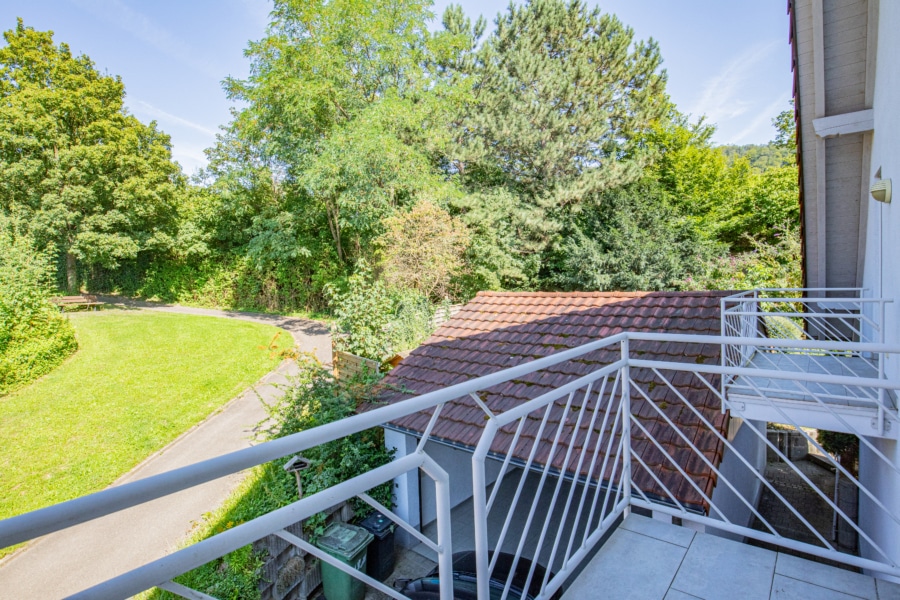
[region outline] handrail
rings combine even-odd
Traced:
[[[377,426],[435,407],[440,404],[493,386],[532,372],[567,361],[585,354],[626,340],[678,342],[697,344],[736,344],[760,347],[775,347],[818,350],[848,350],[848,343],[748,338],[679,334],[660,334],[629,332],[618,334],[568,350],[390,405],[291,435],[95,493],[19,515],[0,521],[0,547],[10,546],[174,493]],[[852,349],[864,352],[900,354],[900,345],[852,343]],[[831,383],[861,385],[861,378],[791,373],[790,377],[817,381],[824,376]],[[693,365],[696,370],[711,373],[738,373],[738,368],[707,365]],[[785,372],[754,369],[753,373],[774,378],[787,378]],[[888,380],[864,380],[865,386],[891,388]],[[643,366],[649,362],[659,365],[659,361],[643,361],[629,358],[629,364]]]
[[[900,354],[900,345],[867,343],[676,334],[622,333],[594,342],[360,414],[342,420],[63,503],[0,521],[0,547],[11,545],[205,483],[224,476],[423,411],[436,409],[434,419],[443,404],[601,349],[615,348],[621,358],[498,415],[489,413],[485,428],[472,462],[484,459],[496,431],[562,398],[585,390],[585,400],[595,382],[622,373],[622,390],[615,393],[621,403],[621,434],[612,465],[622,465],[621,488],[606,487],[607,498],[612,500],[616,513],[600,513],[604,525],[589,536],[599,538],[611,515],[627,509],[630,503],[642,504],[632,499],[632,459],[629,428],[633,420],[630,407],[631,368],[650,369],[670,385],[660,371],[691,371],[713,390],[702,374],[828,384],[885,390],[900,388],[900,382],[877,377],[863,377],[660,360],[647,360],[631,356],[632,342],[650,341],[722,346],[736,345],[797,350]],[[420,445],[418,451],[331,488],[96,586],[74,597],[78,598],[126,596],[165,582],[175,576],[281,528],[413,468],[441,471]],[[483,493],[484,472],[474,469],[475,500],[488,511],[488,503]],[[486,547],[486,531],[476,524],[476,544],[483,552]],[[555,590],[563,580],[559,577],[543,582],[546,590]],[[445,539],[449,548],[449,523],[440,524]],[[442,574],[448,569],[447,557],[440,553]],[[545,520],[540,534],[542,544],[549,523]],[[567,449],[563,464],[568,464],[573,447]],[[576,411],[576,430],[584,413]],[[610,437],[602,473],[614,438]],[[560,493],[559,482],[553,496],[554,504]],[[566,498],[564,512],[569,510],[572,498]],[[554,449],[562,429],[557,429],[553,444]],[[640,456],[634,455],[635,464],[643,465]],[[479,557],[479,569],[485,560],[486,554]],[[581,545],[572,559],[585,551]],[[882,416],[897,421],[894,413]],[[634,491],[648,500],[639,487]],[[439,514],[450,513],[447,505]],[[866,562],[867,569],[879,563]],[[550,468],[544,464],[544,478]]]

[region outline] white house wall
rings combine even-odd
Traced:
[[[419,476],[419,472],[410,472],[394,480],[395,507],[393,511],[407,522],[418,529],[436,520],[435,487],[433,481],[425,475]],[[448,473],[450,482],[451,507],[455,507],[472,497],[472,453],[466,450],[454,448],[435,442],[427,442],[424,451]],[[385,433],[385,447],[395,449],[395,459],[414,453],[418,443],[418,438],[386,428]],[[488,486],[495,481],[502,465],[499,461],[487,460],[485,464],[486,480]],[[398,530],[398,542],[404,545],[411,545],[412,539],[403,532]]]
[[[879,4],[877,50],[874,84],[874,120],[869,185],[875,181],[875,174],[880,169],[882,179],[892,179],[895,189],[900,183],[900,32],[900,1],[882,0]],[[885,341],[891,344],[900,344],[900,206],[897,198],[889,205],[876,202],[869,196],[867,248],[864,266],[863,285],[877,295],[898,300],[886,306]],[[896,515],[900,514],[900,478],[894,470],[874,458],[869,450],[863,445],[860,458],[860,476],[863,484],[877,494]],[[873,510],[872,504],[863,494],[860,499],[861,526],[890,554],[895,562],[900,562],[900,526],[878,511]],[[896,442],[887,440],[870,440],[896,465],[900,464],[900,451]],[[895,355],[886,360],[886,374],[891,379],[900,379],[900,365]],[[868,544],[861,540],[861,554],[866,557],[880,559]]]
[[[738,455],[742,456],[759,473],[764,475],[766,463],[766,445],[760,440],[766,437],[766,422],[744,420],[731,442],[736,452],[727,449],[719,466],[720,474],[719,481],[726,480],[734,486],[740,497],[726,485],[721,483],[715,487],[712,497],[713,503],[733,524],[751,527],[754,516],[747,503],[756,508],[759,500],[762,484],[759,478],[752,476]],[[742,542],[744,537],[728,533],[709,530],[708,533]],[[721,516],[714,511],[708,516],[722,520]],[[763,437],[753,432],[750,428],[755,428]]]

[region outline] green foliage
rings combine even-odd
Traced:
[[[3,33],[7,44],[0,53],[0,210],[26,221],[34,238],[42,247],[52,243],[67,259],[67,287],[76,292],[76,261],[115,268],[124,260],[134,259],[140,251],[155,251],[171,247],[177,190],[181,184],[180,167],[171,161],[170,140],[152,124],[146,126],[127,113],[123,105],[124,87],[120,79],[100,74],[87,56],[73,57],[67,45],[54,46],[51,32],[40,32],[25,27],[20,19],[16,29]]]
[[[204,515],[203,522],[191,537],[191,542],[195,543],[289,504],[297,499],[295,478],[282,469],[283,460],[257,466],[224,503],[215,510]],[[255,600],[260,598],[258,586],[265,557],[262,553],[254,552],[252,546],[248,545],[175,578],[178,583],[220,599],[239,600]],[[139,597],[150,600],[173,599],[181,598],[158,588]]]
[[[394,290],[392,294],[394,308],[389,327],[392,353],[411,350],[422,344],[434,331],[433,320],[436,311],[428,298],[414,291]]]
[[[478,52],[474,68],[475,100],[470,104],[458,130],[461,144],[457,164],[467,188],[476,194],[502,187],[515,198],[516,254],[523,256],[543,251],[564,226],[567,213],[601,192],[637,180],[649,159],[641,142],[652,123],[664,115],[669,104],[665,94],[666,73],[660,69],[662,59],[655,41],[633,43],[633,32],[614,17],[576,1],[534,0],[518,6],[513,4],[496,19],[497,27]]]
[[[278,424],[274,437],[283,437],[355,415],[360,403],[374,402],[380,375],[376,373],[341,382],[335,380],[330,370],[324,368],[312,357],[302,355],[298,361],[300,371],[285,394],[271,410],[272,417]],[[304,495],[311,495],[391,462],[393,451],[385,448],[383,429],[376,427],[302,451],[303,456],[310,461],[310,467],[301,472]],[[367,492],[375,499],[389,508],[393,503],[392,482],[386,482]],[[325,514],[318,514],[307,520],[305,526],[315,538],[322,533],[325,525]],[[355,497],[350,503],[357,514],[364,515],[371,511],[371,507]]]
[[[335,338],[337,349],[381,362],[388,358],[392,349],[390,326],[393,309],[392,301],[387,289],[381,281],[374,278],[373,272],[365,260],[359,260],[355,273],[348,278],[345,289],[340,290],[336,287],[328,288],[335,319],[334,331],[343,335]]]
[[[384,233],[378,241],[383,277],[388,285],[413,290],[424,296],[438,301],[449,296],[451,279],[458,274],[462,266],[462,258],[469,241],[469,234],[462,222],[428,200],[418,202],[409,212],[402,212],[384,220]]]
[[[583,211],[574,222],[561,243],[558,266],[552,277],[563,289],[614,290],[653,290],[676,289],[681,286],[684,278],[717,253],[717,244],[701,238],[692,222],[668,205],[660,188],[652,185],[636,185],[605,194],[599,204]]]
[[[746,159],[754,172],[759,173],[770,169],[794,165],[796,161],[795,151],[782,145],[775,141],[765,145],[745,145],[741,146],[731,145],[719,146],[718,148],[728,160],[728,164],[732,164],[739,159]]]
[[[799,228],[783,228],[776,235],[776,243],[751,239],[747,240],[753,250],[737,254],[720,256],[705,262],[698,271],[687,278],[684,285],[687,289],[706,290],[742,290],[762,287],[785,288],[798,288],[802,285],[801,262],[802,258]]]
[[[50,301],[51,284],[55,270],[50,255],[45,252],[35,252],[32,238],[18,232],[16,226],[0,217],[0,396],[9,392],[51,371],[78,349],[74,331],[69,322]]]
[[[79,351],[51,373],[1,398],[0,414],[4,443],[0,450],[0,464],[4,464],[0,488],[0,519],[5,518],[103,489],[134,466],[210,415],[277,365],[281,358],[266,348],[278,331],[276,327],[232,319],[154,312],[104,311],[75,313],[69,318],[78,335]],[[275,340],[279,350],[291,345],[290,336],[283,334]]]
[[[797,143],[796,120],[796,110],[794,106],[794,100],[790,99],[791,108],[780,113],[772,120],[772,124],[776,128],[777,134],[773,144],[790,152],[796,161]]]

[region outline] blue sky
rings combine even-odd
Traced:
[[[17,15],[23,18],[27,26],[55,32],[55,42],[67,42],[76,54],[88,54],[100,70],[122,77],[126,87],[126,105],[142,121],[156,120],[161,129],[172,136],[174,155],[188,174],[205,164],[203,149],[212,145],[218,127],[228,122],[230,105],[220,85],[225,76],[246,77],[250,63],[242,56],[248,41],[263,37],[271,4],[263,0],[155,0],[149,3],[132,0],[4,0],[0,5],[0,30],[13,29]],[[589,0],[633,27],[637,38],[658,40],[669,76],[668,92],[681,111],[697,116],[703,114],[719,126],[715,139],[719,143],[764,143],[775,137],[770,118],[788,107],[792,83],[785,0]],[[457,0],[471,17],[481,13],[491,22],[508,4],[508,0]],[[436,0],[434,12],[439,15],[451,0]]]

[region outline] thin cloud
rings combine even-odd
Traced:
[[[114,24],[168,56],[216,80],[221,79],[223,72],[215,67],[207,60],[200,58],[197,50],[182,42],[142,13],[126,5],[120,0],[69,0],[76,6]]]
[[[748,99],[751,91],[745,88],[752,80],[752,68],[765,62],[768,55],[778,46],[779,42],[773,41],[755,45],[733,59],[716,75],[707,81],[700,97],[695,104],[691,113],[698,115],[706,115],[710,122],[720,124],[724,121],[736,118],[748,112],[754,104]]]
[[[214,130],[192,121],[167,112],[152,105],[142,100],[135,100],[131,103],[133,110],[149,115],[161,121],[168,123],[181,125],[210,136],[215,136],[217,132]]]
[[[762,128],[767,125],[771,130],[771,121],[778,113],[787,108],[789,95],[783,94],[759,112],[758,116],[749,123],[741,130],[736,134],[730,137],[726,144],[740,144],[749,139],[760,139],[763,134]],[[770,131],[770,138],[775,138],[775,131]]]

